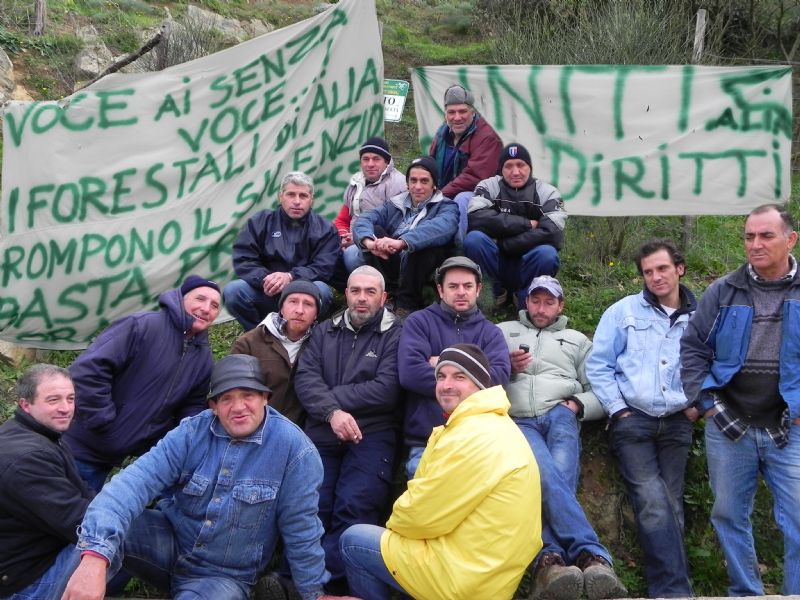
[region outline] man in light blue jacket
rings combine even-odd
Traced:
[[[151,450],[110,481],[90,505],[83,520],[78,541],[82,561],[68,583],[63,600],[102,599],[107,576],[118,569],[124,554],[126,570],[178,598],[201,598],[211,600],[248,600],[252,586],[271,558],[279,539],[283,540],[285,556],[290,566],[294,582],[303,600],[324,598],[323,586],[329,578],[320,541],[323,531],[317,515],[318,489],[322,480],[322,468],[318,452],[297,426],[267,405],[269,389],[265,386],[257,358],[237,353],[221,359],[213,371],[209,395],[211,409],[182,421]],[[144,508],[156,497],[166,494],[154,510]]]
[[[690,408],[682,387],[680,377],[680,339],[696,306],[694,295],[679,282],[685,271],[685,261],[672,241],[660,239],[643,244],[635,261],[646,286],[642,292],[624,298],[607,309],[601,318],[594,337],[594,345],[586,364],[586,372],[593,390],[610,418],[610,442],[634,509],[640,541],[645,557],[645,574],[650,597],[686,597],[692,595],[683,535],[683,497],[685,468],[692,439],[693,422],[700,415],[696,408]]]

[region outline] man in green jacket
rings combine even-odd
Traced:
[[[584,364],[592,344],[584,334],[566,327],[568,318],[562,314],[564,306],[563,290],[558,279],[545,275],[534,278],[528,289],[525,310],[519,311],[519,320],[499,324],[509,348],[512,374],[507,390],[511,406],[509,413],[524,434],[540,467],[542,491],[543,548],[536,560],[533,597],[567,600],[580,597],[584,590],[590,599],[623,597],[627,592],[612,570],[610,553],[600,542],[576,497],[580,462],[580,419],[600,419],[605,414],[586,377]]]

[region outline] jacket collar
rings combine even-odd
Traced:
[[[689,314],[695,311],[697,305],[695,297],[691,290],[682,284],[679,284],[679,295],[681,303],[679,307],[675,310],[670,317],[671,324],[674,324],[678,317],[684,314]],[[665,314],[664,310],[661,306],[656,296],[650,290],[645,287],[643,290],[643,299],[644,303],[651,306],[663,314]]]
[[[357,331],[373,329],[381,333],[387,331],[396,323],[397,319],[393,313],[384,307]],[[341,329],[345,328],[355,332],[355,330],[350,323],[349,315],[347,309],[345,309],[331,317],[332,326],[331,330]]]
[[[568,317],[562,314],[552,323],[547,327],[540,329],[536,327],[530,319],[527,310],[519,310],[519,319],[522,324],[528,328],[540,331],[560,331],[565,329],[568,321]]]
[[[62,434],[53,430],[38,422],[28,413],[17,407],[14,414],[14,419],[26,428],[47,438],[54,442],[58,443]]]

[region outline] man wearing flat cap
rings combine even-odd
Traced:
[[[407,187],[403,174],[396,169],[390,150],[388,142],[383,138],[376,136],[366,140],[359,149],[360,170],[351,177],[350,182],[344,193],[344,203],[333,223],[339,234],[343,252],[342,257],[347,274],[362,264],[359,248],[353,245],[353,237],[352,230],[361,214],[379,207],[387,200],[405,191]]]
[[[342,536],[340,545],[352,593],[371,600],[388,599],[393,588],[416,598],[512,598],[526,568],[541,546],[539,474],[536,462],[522,433],[508,416],[509,402],[502,386],[492,386],[489,361],[475,344],[457,344],[443,350],[436,367],[436,398],[448,421],[433,430],[414,479],[409,481],[407,491],[396,501],[386,527],[362,524],[351,526]]]
[[[454,238],[458,224],[458,207],[438,190],[439,173],[435,163],[430,157],[421,157],[412,161],[406,173],[408,191],[395,196],[376,209],[363,213],[353,231],[354,244],[362,250],[361,261],[379,270],[385,279],[389,294],[394,295],[397,315],[404,317],[423,306],[422,290],[437,265],[454,252]]]
[[[495,173],[498,157],[502,148],[501,138],[482,116],[475,111],[475,99],[473,93],[456,83],[446,90],[444,98],[445,123],[438,129],[430,146],[429,155],[434,158],[440,174],[440,184],[444,195],[456,201],[460,210],[460,218],[458,240],[462,240],[467,230],[467,206],[477,184]]]
[[[107,578],[118,569],[123,559],[127,571],[177,598],[248,600],[253,585],[270,560],[280,538],[297,589],[303,600],[325,598],[322,586],[328,579],[321,545],[322,527],[317,515],[317,491],[322,479],[322,465],[314,446],[293,423],[268,406],[269,388],[264,384],[257,358],[239,354],[222,358],[213,369],[209,394],[209,410],[183,421],[152,449],[111,480],[90,505],[81,525],[78,546],[82,557],[65,590],[64,600],[102,599]],[[163,495],[155,509],[145,508],[158,496]]]
[[[477,186],[468,208],[468,230],[464,242],[464,253],[480,265],[492,283],[496,307],[500,308],[516,296],[516,306],[524,308],[526,300],[526,287],[532,279],[541,275],[555,276],[560,265],[558,252],[563,244],[566,214],[560,192],[554,186],[532,176],[532,163],[530,153],[522,144],[514,143],[506,146],[500,156],[497,175],[483,180]]]
[[[142,312],[120,318],[103,331],[69,368],[76,392],[76,416],[63,438],[75,458],[79,473],[95,492],[102,487],[109,472],[128,457],[143,454],[184,417],[199,413],[204,410],[213,361],[206,332],[219,314],[221,303],[219,285],[197,275],[189,275],[180,286],[162,293],[159,298],[160,311]]]

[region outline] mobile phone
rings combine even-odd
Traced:
[[[531,350],[530,349],[529,345],[525,344],[520,344],[519,347],[519,349],[526,353],[527,353]]]

